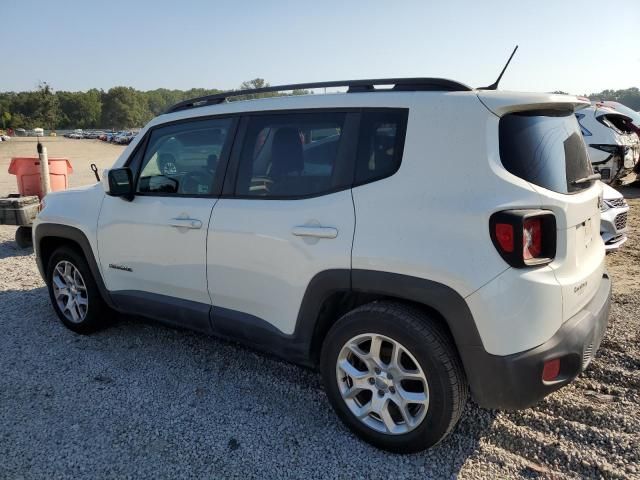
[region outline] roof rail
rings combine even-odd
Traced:
[[[323,88],[348,87],[347,93],[381,91],[472,91],[471,87],[452,80],[436,78],[388,78],[383,79],[348,80],[284,85],[242,90],[235,90],[189,99],[178,103],[169,108],[165,113],[171,113],[192,108],[223,103],[229,98],[246,95],[296,90]],[[375,85],[393,85],[393,88],[376,90]]]

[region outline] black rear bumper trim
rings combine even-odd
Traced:
[[[607,326],[610,307],[611,281],[606,273],[597,291],[592,300],[578,313],[564,323],[551,339],[539,346],[527,351],[505,356],[490,355],[481,347],[470,347],[466,353],[473,358],[471,371],[467,371],[468,378],[473,378],[472,393],[477,403],[483,407],[509,410],[525,408],[536,403],[547,395],[569,383],[586,368],[599,347]],[[549,382],[542,381],[542,373],[545,361],[561,358],[560,372],[556,380]]]

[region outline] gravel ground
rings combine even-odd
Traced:
[[[359,478],[640,478],[640,356],[638,322],[640,291],[636,275],[640,252],[640,241],[635,233],[622,251],[608,258],[615,284],[610,326],[595,361],[573,384],[547,397],[534,408],[512,413],[483,410],[470,401],[459,425],[448,439],[430,451],[406,456],[384,453],[356,439],[336,418],[325,397],[318,374],[213,338],[130,319],[119,319],[111,328],[90,336],[79,336],[65,329],[54,315],[30,250],[18,250],[13,240],[14,228],[0,226],[0,478]],[[639,188],[624,193],[632,198],[632,224],[639,225]],[[624,288],[615,287],[617,277]]]

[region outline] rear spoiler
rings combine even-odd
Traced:
[[[528,93],[497,91],[477,91],[478,98],[488,110],[500,117],[506,114],[522,111],[535,110],[565,110],[577,111],[592,105],[589,101],[571,95],[539,93]]]

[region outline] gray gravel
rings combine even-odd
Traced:
[[[597,359],[575,383],[549,397],[534,408],[514,413],[499,413],[480,409],[470,402],[457,429],[444,443],[428,452],[403,456],[384,453],[354,438],[338,420],[327,403],[318,374],[209,337],[134,320],[119,320],[113,327],[91,336],[79,336],[65,329],[55,317],[30,251],[19,251],[13,242],[14,228],[0,226],[0,478],[387,478],[640,478],[640,358],[637,316],[640,294],[615,295],[610,327]]]

